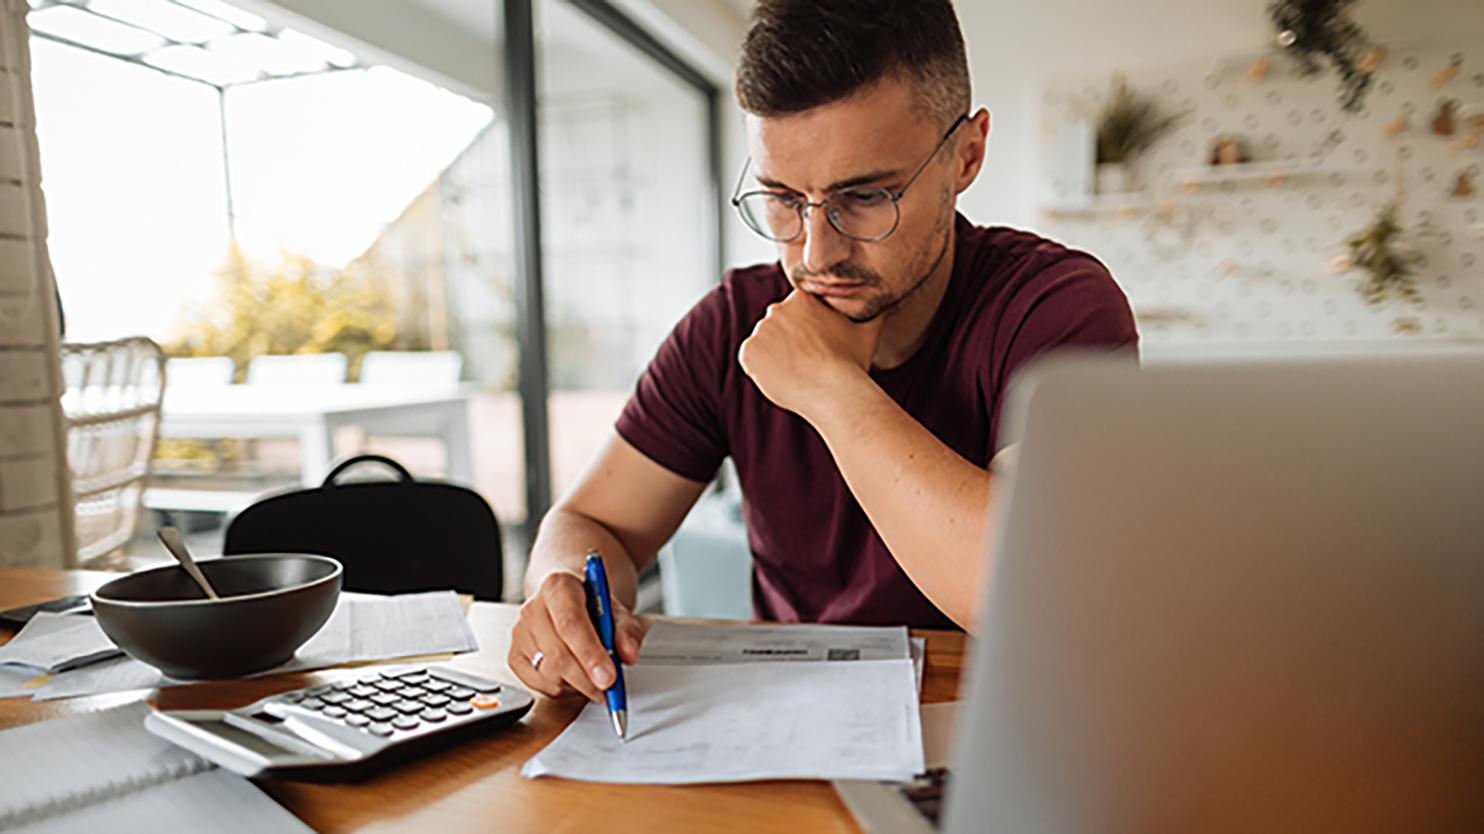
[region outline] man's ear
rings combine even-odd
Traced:
[[[955,193],[961,193],[974,182],[984,163],[988,147],[988,140],[991,124],[991,113],[982,107],[961,129],[964,135],[959,141],[956,157],[956,170]]]

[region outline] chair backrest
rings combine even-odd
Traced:
[[[281,356],[257,356],[248,364],[247,383],[251,385],[338,385],[344,382],[346,371],[346,356],[341,353],[313,354]]]
[[[68,427],[67,454],[72,474],[79,564],[103,557],[128,542],[136,530],[143,483],[156,444],[163,388],[165,356],[156,344],[146,337],[135,337],[112,342],[62,345],[64,389],[62,401]]]
[[[231,383],[234,370],[234,363],[230,357],[220,356],[211,357],[185,357],[169,359],[167,365],[168,383],[172,388],[226,385]]]
[[[417,481],[396,461],[377,455],[361,455],[337,465],[319,487],[270,496],[246,508],[229,523],[223,546],[224,555],[273,552],[315,553],[339,559],[345,568],[343,588],[353,591],[391,593],[452,589],[483,599],[500,600],[503,590],[503,552],[499,525],[487,501],[471,489],[442,482]],[[372,462],[385,465],[396,471],[399,480],[337,483],[336,479],[352,466]]]
[[[427,387],[454,387],[459,382],[463,360],[461,354],[451,351],[374,351],[366,354],[362,360],[359,379],[363,385],[393,385]]]

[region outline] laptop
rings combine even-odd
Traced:
[[[1483,355],[1180,364],[1146,369],[1112,357],[1051,357],[1017,380],[1007,412],[1007,437],[1020,440],[1017,465],[998,517],[998,549],[958,712],[940,822],[945,832],[1484,831],[1484,359]],[[934,830],[927,820],[859,810],[874,803],[848,785],[841,793],[867,832]],[[875,801],[894,797],[899,812],[918,786],[875,785]]]

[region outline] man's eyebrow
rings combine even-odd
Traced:
[[[875,172],[838,181],[827,187],[826,193],[833,193],[842,189],[862,185],[872,184],[895,177],[901,176],[902,172],[895,170]],[[796,190],[778,181],[759,176],[755,178],[759,184],[769,189],[791,191]]]

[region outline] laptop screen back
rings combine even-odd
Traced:
[[[945,822],[947,832],[1484,831],[1484,359],[1424,358],[1192,365],[1140,370],[1124,360],[1053,358],[1019,380],[1009,418],[1022,447],[1005,504],[999,508],[998,542],[956,747]]]

